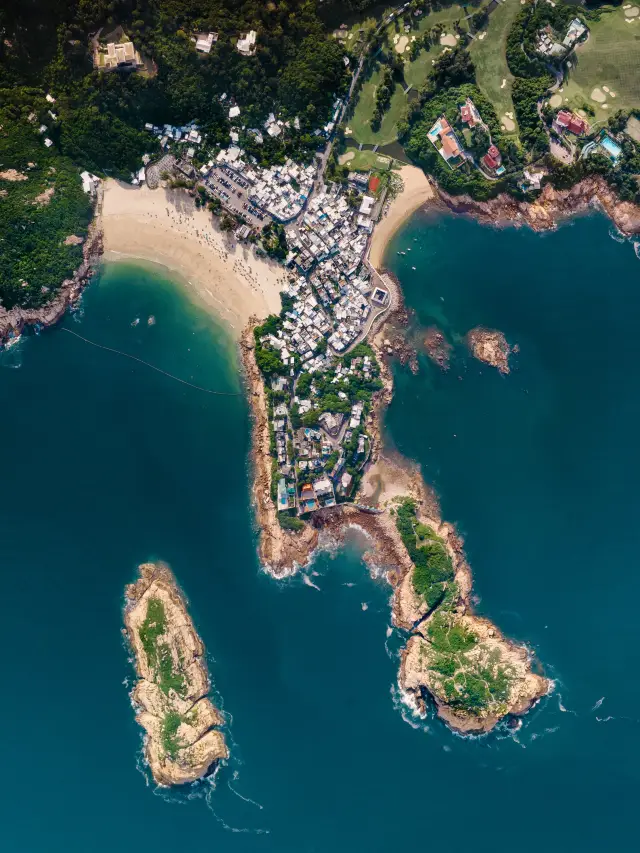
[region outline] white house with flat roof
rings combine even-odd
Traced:
[[[239,52],[244,55],[249,56],[253,55],[256,51],[257,47],[256,45],[257,35],[257,31],[252,30],[247,33],[240,35],[237,42],[236,47]]]

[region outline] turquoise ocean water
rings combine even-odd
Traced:
[[[181,286],[153,267],[110,264],[86,291],[81,311],[61,324],[106,346],[127,351],[193,383],[240,396],[212,397],[53,328],[0,356],[0,435],[3,454],[3,487],[0,493],[3,679],[0,849],[8,853],[207,850],[228,853],[313,853],[418,849],[618,850],[635,847],[640,748],[637,623],[640,364],[640,265],[630,243],[617,244],[602,217],[579,220],[550,235],[488,229],[463,219],[416,217],[396,236],[387,256],[415,313],[411,335],[435,321],[456,340],[478,323],[502,329],[520,349],[508,378],[469,359],[460,345],[446,375],[422,359],[417,377],[398,367],[396,394],[385,421],[389,444],[418,461],[441,497],[444,515],[464,532],[481,611],[515,638],[530,642],[556,683],[555,693],[529,713],[519,733],[500,731],[476,741],[456,737],[435,720],[412,721],[393,693],[400,639],[389,631],[388,589],[367,577],[356,542],[337,555],[321,555],[314,564],[317,590],[297,580],[278,584],[259,572],[248,500],[249,417],[233,345],[224,328],[187,300]],[[121,637],[123,590],[141,560],[160,557],[170,563],[191,602],[191,611],[209,653],[216,694],[225,711],[232,757],[215,782],[176,793],[154,791],[139,760],[141,739],[124,682],[133,675]]]

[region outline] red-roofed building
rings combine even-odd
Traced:
[[[380,183],[380,178],[376,175],[372,175],[369,181],[368,187],[370,192],[374,193],[378,190]]]
[[[441,136],[442,149],[445,159],[454,158],[460,156],[462,152],[454,135],[450,133]]]
[[[553,129],[559,134],[566,130],[578,136],[582,135],[589,132],[589,125],[585,119],[566,110],[561,110],[556,116],[553,122]]]
[[[499,162],[492,157],[490,153],[486,153],[482,159],[483,164],[490,170],[493,171],[499,166]]]
[[[492,159],[496,161],[499,166],[501,160],[501,156],[500,152],[496,146],[493,143],[489,148],[487,153]]]
[[[460,165],[464,160],[464,152],[453,130],[446,117],[443,114],[435,123],[428,133],[428,138],[440,154],[450,167],[454,168]]]
[[[578,116],[573,115],[568,127],[569,131],[579,136],[588,131],[588,124],[585,120]]]
[[[467,98],[464,105],[460,109],[461,120],[471,128],[481,123],[481,118],[479,113],[473,102],[470,98]]]

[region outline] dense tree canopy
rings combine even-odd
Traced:
[[[233,98],[241,106],[243,125],[258,127],[272,110],[300,120],[300,131],[290,128],[286,137],[269,146],[275,160],[286,146],[297,150],[296,137],[303,138],[329,118],[334,97],[344,90],[348,76],[340,48],[316,13],[316,3],[304,0],[153,0],[31,0],[0,11],[0,86],[11,104],[21,88],[30,85],[55,91],[61,124],[56,139],[68,153],[100,171],[125,176],[139,164],[140,153],[150,148],[150,138],[138,135],[146,122],[181,124],[197,119],[211,143],[227,143],[229,130],[226,105]],[[93,71],[90,37],[96,33],[106,34],[120,24],[145,59],[145,70],[134,73]],[[199,31],[216,31],[219,38],[208,55],[196,53],[192,35]],[[235,48],[239,36],[252,28],[258,33],[255,56],[243,56]],[[225,108],[219,101],[226,94]]]
[[[59,155],[54,147],[47,149],[35,135],[33,125],[25,120],[17,108],[0,110],[0,210],[0,303],[8,310],[15,305],[38,307],[50,299],[65,278],[70,277],[82,260],[82,248],[77,241],[64,242],[70,237],[84,238],[92,213],[88,197],[83,190],[77,170],[68,159]],[[10,163],[15,174],[6,169]]]

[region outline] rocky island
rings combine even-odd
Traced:
[[[480,326],[471,330],[466,337],[466,343],[472,355],[479,360],[493,367],[497,368],[500,373],[505,374],[510,373],[509,358],[512,351],[503,333],[497,330],[488,329]]]
[[[147,563],[140,566],[138,580],[127,587],[125,594],[125,632],[133,653],[137,679],[132,694],[137,722],[146,730],[144,754],[155,781],[161,785],[177,785],[192,782],[210,774],[221,760],[229,756],[224,736],[218,727],[222,725],[224,719],[208,698],[210,687],[208,671],[204,658],[205,650],[189,616],[185,601],[168,566],[161,563]]]

